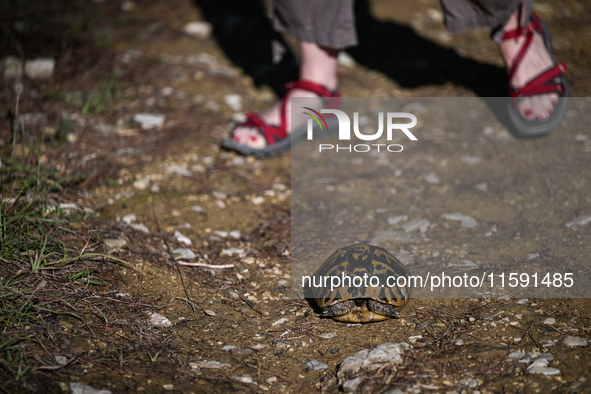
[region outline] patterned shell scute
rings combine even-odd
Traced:
[[[381,247],[365,244],[357,244],[339,249],[324,262],[314,275],[319,279],[328,276],[327,286],[316,287],[312,289],[317,304],[323,309],[342,301],[361,298],[367,298],[376,300],[401,307],[407,304],[410,298],[410,288],[406,286],[402,288],[396,285],[395,278],[402,276],[408,277],[409,273],[405,266],[396,258]],[[338,287],[331,291],[330,282],[332,277],[337,276],[342,279],[348,276],[352,279],[356,276],[362,277],[367,274],[367,286],[349,286],[348,279]],[[379,286],[370,286],[369,281],[372,276],[379,278]],[[393,286],[389,288],[387,284],[388,277],[391,277],[390,282]]]

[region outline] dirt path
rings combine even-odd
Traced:
[[[109,286],[76,288],[78,299],[96,299],[101,312],[84,312],[85,323],[59,316],[47,324],[61,341],[43,339],[49,353],[71,360],[64,367],[17,376],[4,371],[6,392],[76,392],[76,381],[110,392],[342,392],[591,392],[591,358],[589,350],[591,307],[590,299],[520,299],[504,297],[412,300],[399,318],[359,327],[321,318],[307,301],[291,299],[291,204],[292,186],[290,154],[262,161],[219,150],[218,143],[228,132],[230,119],[239,120],[243,110],[262,110],[274,102],[277,89],[295,76],[295,57],[289,54],[276,66],[271,61],[269,28],[260,2],[236,0],[229,4],[207,0],[142,1],[98,1],[80,15],[94,15],[88,28],[55,37],[23,34],[27,58],[59,54],[52,80],[25,79],[17,99],[12,79],[3,80],[1,108],[13,111],[17,100],[21,140],[10,140],[10,119],[1,120],[2,150],[49,168],[63,178],[85,174],[58,190],[61,201],[91,208],[100,215],[87,226],[91,248],[132,264],[126,267],[97,264],[98,274]],[[453,129],[424,129],[424,142],[405,163],[396,162],[396,207],[385,197],[375,196],[375,219],[373,239],[404,233],[403,225],[414,219],[427,219],[432,226],[425,234],[417,230],[400,242],[384,241],[413,261],[470,261],[516,267],[551,260],[563,265],[588,262],[591,226],[564,226],[569,220],[591,214],[590,135],[573,117],[561,131],[536,141],[518,141],[501,128],[487,128],[476,119]],[[378,0],[357,2],[360,44],[341,65],[343,94],[350,97],[447,97],[504,96],[505,74],[496,48],[484,30],[455,36],[445,32],[437,1],[427,0],[410,5]],[[583,1],[541,2],[535,7],[553,32],[555,56],[569,65],[568,79],[573,97],[591,94],[588,41],[591,31],[591,6]],[[348,357],[386,342],[411,344],[400,363],[390,360],[375,370],[336,375],[340,364]],[[472,231],[440,215],[452,212],[464,212],[477,219],[480,227]],[[183,31],[187,23],[207,21],[214,31],[197,38]],[[46,141],[38,157],[26,154],[40,134]],[[360,178],[340,186],[359,190],[367,186]],[[138,114],[150,114],[156,125],[142,127]],[[148,324],[155,313],[169,320],[162,327]],[[575,109],[586,114],[587,100],[579,100]],[[548,369],[534,374],[532,366]],[[201,266],[177,266],[178,261]]]

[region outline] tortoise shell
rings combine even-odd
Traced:
[[[324,311],[323,315],[344,322],[364,323],[384,320],[390,317],[398,317],[398,311],[408,303],[410,298],[410,288],[407,280],[409,273],[405,266],[396,258],[381,247],[365,244],[357,244],[337,249],[321,266],[314,275],[313,280],[310,284],[312,293],[318,306]],[[404,280],[397,280],[400,276],[405,276]]]

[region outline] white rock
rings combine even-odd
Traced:
[[[236,346],[228,345],[221,348],[222,351],[230,351],[234,349],[238,349],[237,348]]]
[[[383,363],[387,362],[395,364],[403,362],[402,353],[411,346],[406,343],[388,343],[390,342],[381,344],[370,350],[368,349],[361,350],[354,355],[346,358],[341,364],[337,375],[340,381],[344,381],[347,377],[355,374],[361,370],[372,370],[380,367]]]
[[[204,213],[206,213],[205,209],[200,206],[192,206],[190,209],[198,213],[206,214]]]
[[[364,376],[360,376],[353,379],[348,380],[344,382],[342,388],[345,393],[356,393],[359,385],[361,384],[364,379]]]
[[[545,359],[549,361],[550,362],[554,360],[554,355],[550,353],[544,352],[545,353],[541,353],[538,357],[540,359]]]
[[[135,224],[131,224],[130,227],[137,231],[139,231],[148,234],[150,233],[150,230],[143,224],[142,223],[138,224],[134,223]]]
[[[526,259],[529,260],[533,260],[539,257],[539,253],[531,253],[531,255],[530,253]]]
[[[232,376],[231,379],[233,379],[241,383],[252,384],[256,384],[253,379],[249,376]]]
[[[234,248],[236,247],[230,247],[232,248],[228,248],[221,251],[220,255],[223,256],[231,256],[235,254],[239,256],[239,257],[243,257],[244,253],[244,249]]]
[[[406,221],[407,220],[407,216],[405,215],[401,215],[403,216],[391,216],[387,218],[387,221],[389,225],[395,225],[402,221]]]
[[[418,229],[421,233],[425,233],[430,223],[427,219],[415,219],[411,221],[401,226],[401,227],[404,231],[408,233],[414,231]]]
[[[140,124],[141,129],[144,130],[160,127],[164,124],[165,120],[165,115],[158,115],[147,113],[140,113],[134,115],[133,119],[136,123]]]
[[[98,390],[93,388],[93,387],[82,382],[70,382],[68,386],[73,394],[111,394],[111,390]]]
[[[229,235],[234,238],[240,238],[241,234],[239,230],[234,230],[229,232]]]
[[[204,39],[211,37],[213,29],[211,24],[207,22],[199,21],[194,22],[190,22],[185,25],[183,29],[184,33],[197,38]]]
[[[488,186],[487,182],[484,182],[477,184],[476,187],[479,191],[486,192],[488,190]]]
[[[461,223],[462,227],[467,228],[475,228],[477,225],[477,221],[473,218],[469,216],[459,213],[445,213],[440,216],[444,219],[458,221],[462,222]]]
[[[525,357],[525,352],[511,352],[508,356],[508,358],[519,360]]]
[[[134,213],[123,216],[122,221],[126,224],[131,224],[131,223],[136,221],[137,219]]]
[[[172,174],[186,177],[190,177],[193,173],[191,171],[176,165],[171,165],[173,166],[169,166],[166,170],[166,174],[168,175]]]
[[[528,373],[533,374],[542,374],[548,376],[558,375],[560,374],[560,370],[555,368],[548,367],[532,366],[534,367],[529,367],[527,370]]]
[[[528,300],[529,299],[519,299],[517,302],[517,304],[524,305],[526,305]]]
[[[460,380],[460,384],[461,384],[469,388],[475,388],[479,385],[477,380],[472,378],[464,378]]]
[[[227,106],[234,111],[241,111],[242,107],[242,98],[240,95],[236,94],[232,94],[228,95],[224,95],[223,99]]]
[[[275,326],[280,325],[287,322],[288,321],[290,320],[286,318],[282,318],[278,320],[273,323],[272,322],[272,326]]]
[[[306,371],[310,371],[310,370],[314,371],[323,370],[328,368],[328,365],[325,363],[315,359],[309,361],[304,364],[304,368]]]
[[[319,337],[325,339],[329,339],[335,336],[337,334],[334,332],[330,333],[326,333],[318,334]]]
[[[197,257],[193,251],[189,249],[183,248],[176,248],[171,251],[175,254],[178,254],[181,259],[187,259],[185,260],[194,259]]]
[[[424,176],[425,181],[426,181],[431,184],[438,184],[440,183],[440,179],[437,175],[433,173],[430,173]]]
[[[55,355],[54,357],[57,363],[62,366],[67,364],[67,358],[65,356],[61,355]]]
[[[181,233],[177,230],[176,230],[173,235],[177,240],[178,242],[188,244],[186,245],[191,245],[192,243],[192,241],[187,237]]]
[[[117,238],[113,239],[104,239],[104,243],[107,248],[110,249],[120,248],[126,245],[126,240],[125,240],[121,238]]]
[[[23,71],[22,70],[22,63],[17,57],[13,56],[9,56],[2,61],[2,71],[5,79],[14,79],[22,76]]]
[[[591,223],[591,215],[586,215],[588,216],[580,216],[576,218],[565,224],[565,227],[579,226],[583,226],[589,223]]]
[[[570,347],[582,347],[587,346],[587,340],[588,339],[579,337],[570,336],[568,337],[563,340],[564,344]]]
[[[356,61],[347,53],[343,51],[340,51],[338,57],[338,64],[345,67],[353,67],[356,65]]]
[[[544,324],[548,324],[551,325],[556,323],[556,322],[555,318],[548,318],[543,321]]]
[[[264,198],[261,196],[256,196],[251,198],[253,199],[251,200],[254,205],[260,205],[264,202]]]
[[[139,190],[143,190],[147,188],[149,185],[149,180],[147,179],[138,179],[133,182],[133,187]]]
[[[273,376],[272,376],[268,378],[267,377],[266,382],[270,384],[274,383],[278,381],[277,377]]]
[[[478,163],[482,160],[478,157],[467,155],[461,157],[461,161],[464,163],[472,165]]]
[[[52,77],[55,67],[55,60],[51,58],[38,58],[33,60],[28,60],[25,65],[25,73],[29,78],[34,79],[48,79]]]
[[[171,321],[167,318],[164,316],[157,313],[152,313],[150,316],[149,323],[150,325],[164,327],[171,327],[172,325]]]

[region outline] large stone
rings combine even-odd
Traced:
[[[338,379],[341,384],[350,377],[360,372],[373,370],[378,368],[385,363],[398,364],[403,362],[402,354],[411,346],[406,343],[392,343],[388,342],[379,345],[372,349],[365,349],[358,352],[354,355],[347,358],[342,362],[337,373]]]
[[[54,72],[55,66],[55,60],[51,58],[39,58],[32,60],[28,60],[25,65],[25,73],[29,78],[34,79],[48,79],[52,77]]]

